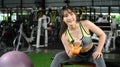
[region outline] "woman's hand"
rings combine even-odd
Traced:
[[[102,52],[96,51],[92,54],[92,55],[94,59],[97,59],[103,56]]]
[[[70,50],[73,55],[75,55],[79,54],[82,48],[80,45],[76,44],[72,45],[74,44],[70,45]]]

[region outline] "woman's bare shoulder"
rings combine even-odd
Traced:
[[[61,42],[62,40],[63,45],[67,45],[69,42],[68,43],[68,38],[66,32],[64,33],[63,34],[61,38]]]
[[[65,31],[62,35],[61,39],[63,40],[67,39],[67,35]]]

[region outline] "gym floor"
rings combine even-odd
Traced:
[[[107,67],[114,67],[112,66],[116,67],[120,67],[120,57],[119,59],[120,55],[120,48],[116,48],[118,49],[108,52],[110,53],[105,53],[103,52],[104,57]],[[43,52],[52,53],[50,52],[54,53],[57,53],[64,50],[59,49],[46,49],[40,48],[40,50],[39,48],[37,52]]]
[[[107,67],[120,67],[120,57],[119,59],[120,55],[120,48],[116,48],[118,49],[108,52],[110,53],[105,53],[103,52],[104,57]],[[40,52],[44,52],[51,53],[52,52],[53,53],[57,53],[64,50],[59,49],[49,49],[41,48],[35,51],[38,53]]]
[[[107,67],[114,67],[112,66],[116,67],[120,67],[120,57],[119,59],[120,55],[120,47],[115,50],[108,52],[110,53],[105,53],[103,52],[104,57],[107,65]],[[37,49],[33,49],[33,50],[29,52],[25,52],[28,54],[35,53],[45,52],[43,53],[57,53],[65,50],[63,49],[57,49],[43,48],[39,48]],[[4,55],[4,53],[0,51],[1,56],[3,53]]]

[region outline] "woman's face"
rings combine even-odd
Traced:
[[[63,20],[67,25],[71,25],[75,23],[76,21],[76,17],[75,13],[68,9],[69,10],[65,10],[63,14]]]

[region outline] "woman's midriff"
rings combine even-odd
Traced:
[[[88,51],[93,47],[93,43],[91,43],[91,44],[83,48],[82,48],[80,52],[83,53]]]

